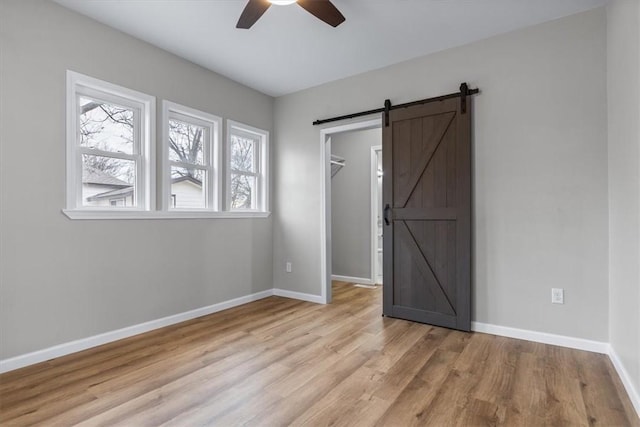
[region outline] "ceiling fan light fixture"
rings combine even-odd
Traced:
[[[298,2],[297,1],[297,0],[267,0],[272,4],[281,6],[288,5]]]
[[[236,28],[247,29],[251,28],[255,23],[269,8],[272,4],[282,6],[297,4],[315,17],[333,27],[336,27],[346,20],[340,12],[332,3],[331,0],[248,0],[246,5],[236,25]]]

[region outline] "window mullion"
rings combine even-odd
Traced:
[[[141,123],[135,119],[140,117],[134,110],[134,142],[133,153],[137,154],[135,162],[136,173],[133,197],[136,201],[136,205],[143,208],[145,204],[145,191],[140,191],[146,188],[146,182],[147,176],[145,169],[145,162],[141,160],[143,159],[141,143],[142,136]]]
[[[134,117],[133,118],[134,127],[133,138],[133,154],[139,156],[143,154],[142,143],[143,136],[142,133],[142,123],[139,110],[133,110]]]
[[[82,180],[83,174],[83,167],[82,154],[80,150],[76,150],[75,155],[75,163],[76,161],[75,167],[76,181],[75,186],[76,192],[75,199],[76,207],[79,207],[83,205],[82,201],[83,193],[83,184]]]

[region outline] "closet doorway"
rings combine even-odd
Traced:
[[[323,210],[322,231],[323,297],[327,303],[331,301],[331,291],[332,281],[345,282],[350,285],[371,287],[382,284],[382,169],[382,141],[381,120],[377,119],[322,130],[323,180]]]

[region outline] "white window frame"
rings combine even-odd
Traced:
[[[66,113],[66,206],[65,213],[71,217],[91,218],[95,215],[99,217],[112,214],[150,211],[155,208],[155,152],[154,148],[155,116],[155,97],[75,72],[67,70]],[[78,103],[80,95],[124,106],[137,111],[134,148],[132,154],[109,152],[91,148],[81,147],[79,141],[79,126]],[[119,158],[136,161],[136,176],[135,181],[136,207],[106,207],[83,206],[82,199],[82,154],[102,155],[113,158]]]
[[[226,209],[230,214],[241,213],[269,213],[269,207],[269,132],[264,130],[231,120],[227,120],[226,145],[226,159],[225,163],[226,177]],[[258,148],[257,153],[254,153],[254,160],[256,169],[256,173],[250,173],[243,171],[236,171],[231,169],[231,137],[233,133],[245,134],[252,137],[258,137]],[[257,192],[256,209],[231,209],[231,173],[248,175],[257,177]]]
[[[216,212],[220,210],[221,189],[220,158],[220,146],[223,118],[188,107],[163,99],[162,108],[162,162],[163,166],[162,177],[162,212]],[[169,122],[172,119],[203,127],[207,130],[203,148],[204,165],[192,164],[170,160],[169,155]],[[171,166],[178,167],[200,169],[206,171],[207,181],[202,183],[207,187],[205,208],[172,208],[171,175]]]
[[[211,164],[215,171],[208,176],[215,177],[215,185],[210,186],[214,193],[210,195],[209,209],[169,209],[170,199],[170,172],[166,173],[168,162],[168,137],[166,141],[167,149],[163,149],[165,142],[160,140],[162,171],[157,177],[156,170],[156,97],[72,71],[67,69],[66,80],[66,194],[65,208],[61,210],[69,219],[80,220],[143,219],[193,219],[216,218],[269,218],[269,157],[268,132],[231,120],[227,120],[227,133],[236,128],[261,137],[258,187],[260,196],[258,205],[261,209],[249,210],[228,210],[230,200],[223,201],[224,177],[227,181],[227,195],[230,183],[229,159],[223,164],[222,118],[210,115],[166,101],[168,105],[176,105],[183,115],[199,118],[214,117],[217,121],[217,129],[210,135],[216,135],[217,140],[213,139],[211,153],[214,157]],[[79,146],[79,130],[78,101],[80,94],[140,111],[136,116],[138,123],[135,136],[134,155],[102,151]],[[82,153],[136,160],[136,207],[92,206],[82,206]],[[161,183],[161,204],[156,206],[156,179]]]

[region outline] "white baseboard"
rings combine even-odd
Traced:
[[[326,304],[322,296],[286,290],[275,288],[273,291],[273,295],[278,296],[300,300],[305,301],[321,304]]]
[[[0,373],[6,372],[66,355],[77,352],[139,334],[199,317],[262,299],[274,295],[274,289],[269,289],[264,291],[226,301],[208,306],[150,321],[89,337],[69,342],[0,361]]]
[[[605,342],[596,341],[553,334],[535,331],[514,328],[478,322],[471,322],[471,327],[472,331],[513,338],[577,349],[604,354],[609,354],[609,344]]]
[[[633,383],[629,374],[625,368],[613,347],[609,345],[609,357],[620,378],[635,409],[640,418],[640,391],[636,389]]]
[[[360,284],[372,285],[375,284],[370,278],[365,278],[348,276],[336,275],[332,275],[331,278],[336,281],[340,281],[353,283]]]

